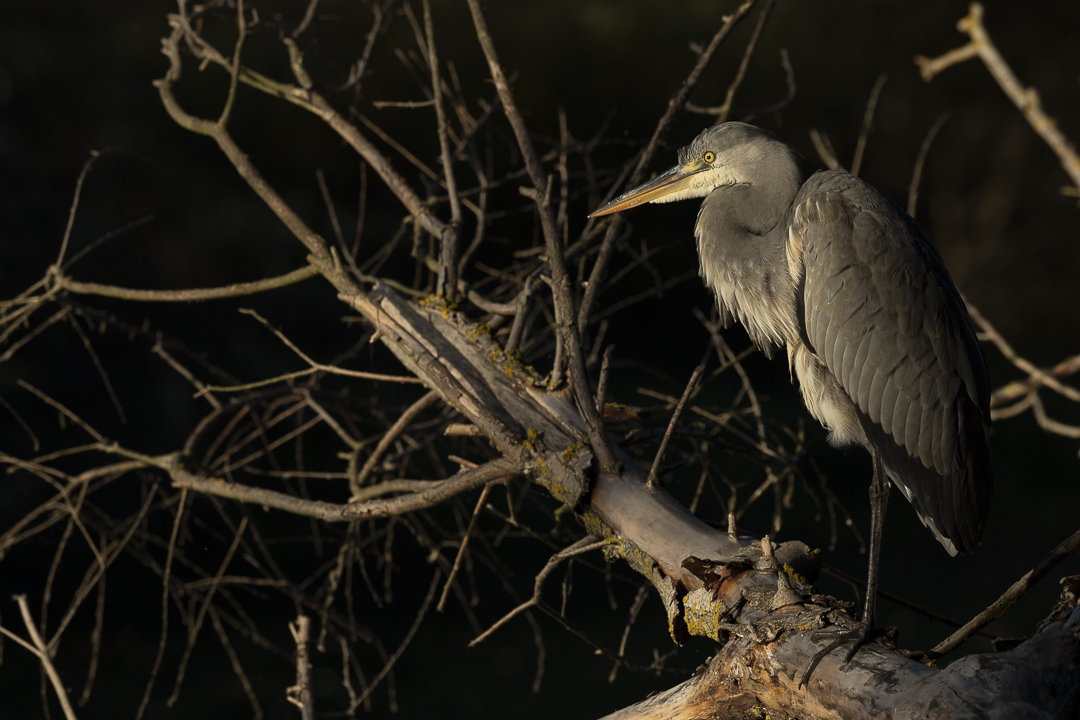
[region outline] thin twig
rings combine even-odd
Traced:
[[[206,386],[164,348],[163,337],[159,331],[157,340],[151,349],[151,353],[158,355],[182,377],[194,386],[197,392],[197,396],[203,397],[214,409],[221,409],[222,403],[206,387]]]
[[[448,577],[436,609],[439,613],[443,611],[449,592],[454,583],[459,570],[471,535],[475,530],[481,511],[485,504],[492,485],[488,484],[484,486],[464,534],[459,545],[453,566]]]
[[[434,102],[436,111],[437,127],[443,178],[447,189],[451,210],[451,219],[439,239],[441,247],[439,263],[439,269],[436,292],[452,301],[456,298],[458,267],[458,245],[462,220],[461,203],[453,170],[453,157],[450,150],[446,113],[443,105],[442,84],[440,76],[431,9],[429,0],[423,0],[424,26]]]
[[[640,587],[630,608],[620,644],[618,652],[619,658],[625,657],[625,651],[631,629],[650,594],[650,586],[643,583]],[[614,682],[621,663],[615,662],[613,665],[608,677],[609,684]]]
[[[343,233],[330,190],[326,182],[324,173],[320,167],[316,171],[317,183],[323,198],[324,205],[326,206],[336,240],[343,253],[347,253],[347,248],[345,244]]]
[[[422,380],[414,377],[389,375],[350,370],[317,362],[301,350],[279,330],[270,326],[269,322],[255,311],[241,307],[240,312],[251,316],[268,328],[286,345],[310,366],[307,370],[299,371],[252,383],[224,386],[213,385],[205,386],[204,392],[218,391],[223,392],[241,392],[320,372],[350,377],[407,384],[423,384]]]
[[[430,588],[412,625],[396,651],[388,660],[382,669],[365,690],[362,695],[350,704],[348,712],[352,712],[363,703],[383,678],[387,676],[410,643],[425,616],[436,591],[442,570],[436,569]]]
[[[291,34],[294,39],[297,38],[306,31],[314,18],[319,4],[319,0],[309,0],[308,6],[300,23]]]
[[[188,630],[188,642],[183,653],[172,693],[166,702],[166,707],[173,707],[178,699],[186,672],[186,668],[209,607],[213,600],[220,580],[231,561],[239,545],[248,523],[248,519],[245,515],[238,527],[232,542],[215,575],[215,583],[211,586],[202,600],[198,613],[193,623]]]
[[[886,74],[882,73],[877,79],[870,95],[865,112],[852,163],[850,174],[857,177],[859,173],[864,155],[866,144],[871,128],[879,97],[887,78]]]
[[[689,398],[705,369],[705,365],[701,364],[695,369],[688,383],[680,400],[673,413],[668,426],[667,431],[662,439],[646,481],[646,485],[651,491],[655,488],[659,469],[672,434]]]
[[[351,490],[354,495],[360,492],[383,455],[392,443],[419,414],[439,399],[439,394],[433,390],[427,393],[407,408],[388,430],[378,443],[357,475],[355,482],[350,481]]]
[[[810,128],[808,132],[818,154],[821,159],[830,170],[843,169],[829,140],[827,135],[818,131],[816,128]]]
[[[909,189],[907,212],[913,219],[916,213],[918,197],[918,190],[925,162],[934,139],[949,117],[949,113],[943,113],[931,126],[919,150],[913,170],[912,178]]]
[[[609,369],[611,356],[615,348],[615,345],[610,345],[604,350],[600,371],[597,392],[597,411],[602,419],[604,416]]]
[[[225,103],[216,125],[222,129],[227,125],[234,105],[239,79],[241,53],[247,33],[247,27],[244,15],[244,5],[243,0],[236,0],[236,14],[238,30],[238,37],[234,47],[232,62],[232,68],[230,72],[230,83]]]
[[[96,161],[103,153],[92,149],[90,156],[84,164],[77,179],[75,191],[69,211],[68,218],[57,259],[55,265],[59,267],[63,264],[80,200],[82,188],[86,178]]]
[[[229,658],[231,666],[247,696],[252,708],[254,720],[262,720],[264,716],[257,694],[227,633],[221,621],[220,614],[211,604],[208,611],[212,625],[224,650]]]
[[[1032,587],[1064,559],[1076,552],[1080,545],[1080,529],[1061,543],[1034,568],[1025,574],[1017,581],[997,600],[962,627],[927,653],[932,658],[937,658],[951,651],[975,632],[1001,616],[1021,598],[1026,591]]]
[[[508,339],[505,348],[505,352],[508,356],[512,355],[519,349],[525,326],[525,322],[529,313],[529,296],[531,295],[535,278],[531,276],[525,280],[525,284],[515,303],[516,310]]]
[[[105,439],[100,433],[61,403],[53,399],[27,382],[20,378],[15,381],[19,386],[31,392],[44,402],[53,407],[82,428],[95,439],[98,443],[104,443]]]
[[[141,720],[146,708],[162,662],[168,634],[169,618],[168,610],[169,606],[171,576],[179,529],[186,510],[186,504],[188,489],[182,489],[175,507],[175,516],[170,537],[167,546],[167,552],[163,570],[162,592],[161,599],[161,631],[155,660],[151,669],[146,687],[136,715],[136,720]]]

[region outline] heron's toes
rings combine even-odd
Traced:
[[[844,663],[850,662],[859,648],[883,632],[869,623],[864,623],[852,630],[818,632],[812,635],[810,640],[817,641],[833,638],[833,641],[824,648],[813,655],[799,682],[800,687],[805,686],[821,660],[838,648],[850,643],[851,647],[845,656]]]

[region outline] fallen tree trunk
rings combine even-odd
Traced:
[[[745,718],[755,708],[768,710],[770,718],[794,717],[817,720],[839,718],[850,720],[893,718],[973,720],[1072,719],[1080,717],[1080,607],[1074,607],[1065,621],[1053,622],[1011,651],[966,656],[940,671],[873,644],[862,647],[849,664],[841,665],[842,652],[834,653],[821,662],[807,686],[799,689],[798,680],[814,648],[800,641],[800,635],[786,635],[773,643],[756,643],[746,637],[731,639],[711,661],[706,670],[677,687],[605,717],[604,720],[690,720],[696,718]]]

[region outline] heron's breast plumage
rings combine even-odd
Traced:
[[[798,336],[795,288],[786,270],[784,243],[771,237],[744,233],[712,233],[711,228],[735,225],[725,214],[729,207],[726,195],[739,190],[724,188],[712,193],[702,205],[695,229],[702,278],[715,295],[723,324],[728,327],[735,319],[745,328],[752,341],[771,359],[776,348],[782,347]]]

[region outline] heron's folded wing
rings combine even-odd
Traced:
[[[987,438],[989,385],[983,360],[960,297],[943,264],[927,237],[905,213],[870,186],[848,175],[825,177],[798,199],[791,226],[792,242],[801,244],[801,303],[805,336],[813,350],[856,404],[867,439],[880,451],[888,470],[923,519],[950,551],[968,552],[976,548],[987,512],[992,479]]]

